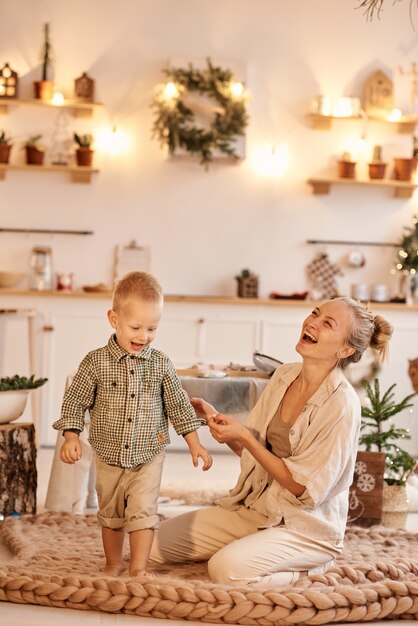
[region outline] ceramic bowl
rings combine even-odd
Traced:
[[[21,273],[4,271],[0,271],[0,288],[4,288],[13,287],[19,283],[23,276],[23,274]]]
[[[0,424],[5,424],[13,421],[19,418],[23,414],[27,401],[30,390],[21,390],[0,391]]]

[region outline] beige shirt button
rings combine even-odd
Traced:
[[[292,428],[290,431],[291,436],[292,435],[294,435],[294,431]]]

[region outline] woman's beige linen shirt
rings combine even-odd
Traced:
[[[241,470],[237,484],[227,496],[217,501],[220,506],[234,511],[244,504],[260,511],[258,505],[262,504],[267,521],[266,526],[274,526],[284,522],[286,527],[315,539],[328,541],[341,548],[346,525],[348,509],[348,493],[353,477],[361,420],[361,408],[358,396],[340,369],[336,368],[325,379],[307,403],[290,430],[291,456],[282,459],[291,473],[294,480],[306,487],[299,499],[274,479],[268,486],[268,474],[247,450],[243,449],[241,460]],[[267,428],[289,386],[300,373],[302,364],[286,364],[277,369],[257,404],[249,415],[246,425],[257,439],[265,445]]]

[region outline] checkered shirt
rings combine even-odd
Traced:
[[[58,430],[73,429],[83,430],[86,409],[90,414],[90,424],[89,441],[99,458],[106,463],[123,467],[133,467],[151,460],[170,442],[168,430],[169,420],[179,435],[185,435],[198,429],[202,422],[197,418],[186,393],[183,389],[170,360],[165,354],[148,346],[137,356],[129,354],[118,346],[114,334],[106,346],[92,351],[83,359],[71,384],[64,395],[60,419],[54,422],[53,427]]]

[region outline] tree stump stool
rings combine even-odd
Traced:
[[[36,498],[37,480],[35,430],[33,423],[9,423],[0,425],[0,513],[5,516],[15,513],[24,514],[36,514]]]

